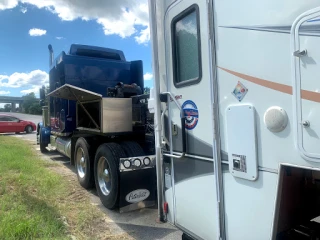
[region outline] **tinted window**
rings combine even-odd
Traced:
[[[109,52],[104,52],[95,50],[83,49],[78,49],[76,53],[76,55],[83,56],[93,57],[102,58],[117,60],[121,60],[120,55],[115,53]]]
[[[0,121],[11,122],[19,122],[19,119],[18,119],[14,117],[6,116],[2,116],[1,118],[0,116]]]
[[[176,87],[193,84],[199,82],[201,79],[201,60],[200,43],[199,14],[198,7],[195,5],[183,12],[174,19],[172,23],[172,36],[173,56],[173,60],[174,82]]]
[[[7,116],[3,116],[1,120],[2,121],[9,122],[7,121],[11,122],[12,120],[12,118]]]
[[[15,122],[19,122],[19,119],[18,119],[14,117],[10,117],[11,121]]]

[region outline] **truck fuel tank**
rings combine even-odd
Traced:
[[[71,138],[63,137],[57,137],[56,140],[56,150],[62,154],[70,158],[71,156]]]

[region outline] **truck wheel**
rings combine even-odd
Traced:
[[[90,157],[89,150],[90,146],[84,138],[79,138],[76,143],[75,145],[74,160],[75,166],[77,173],[78,180],[81,186],[86,189],[89,189],[93,187],[94,183],[92,164]]]
[[[113,209],[118,206],[119,196],[119,159],[127,156],[119,144],[113,143],[107,143],[101,145],[97,150],[95,158],[94,166],[95,180],[97,191],[101,201],[104,206],[109,209]]]
[[[39,140],[40,144],[39,142],[40,148],[41,153],[47,153],[48,152],[47,148],[46,150],[47,144],[44,144],[42,143],[41,134],[39,134]]]
[[[44,144],[40,143],[40,149],[41,153],[46,153],[49,151],[45,148],[48,147]]]
[[[144,156],[145,154],[142,148],[137,142],[131,141],[124,141],[126,142],[121,142],[120,144],[122,148],[126,154],[126,157],[135,157]]]

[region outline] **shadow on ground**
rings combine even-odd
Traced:
[[[174,227],[167,223],[157,223],[157,207],[146,208],[120,214],[118,210],[110,210],[106,208],[102,205],[98,196],[95,188],[93,189],[87,190],[90,196],[92,204],[97,206],[105,215],[109,219],[106,224],[108,224],[112,232],[121,234],[119,233],[125,232],[135,239],[140,240],[153,240],[151,239],[160,240],[180,240],[182,233]],[[79,184],[77,181],[76,172],[74,166],[70,165],[70,159],[56,152],[50,152],[45,154],[40,154],[48,158],[54,162],[57,162],[63,165],[68,169],[70,174],[73,175],[73,179]],[[39,150],[39,147],[36,148]]]
[[[125,231],[131,236],[136,239],[142,240],[159,239],[181,239],[181,235],[180,238],[177,238],[177,230],[173,229],[155,227],[143,226],[128,224],[118,223],[117,225]]]

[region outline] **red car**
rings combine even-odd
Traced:
[[[4,133],[13,132],[18,133],[22,132],[31,133],[36,130],[36,126],[33,122],[27,121],[25,121],[13,116],[4,114],[0,114],[0,133]]]

